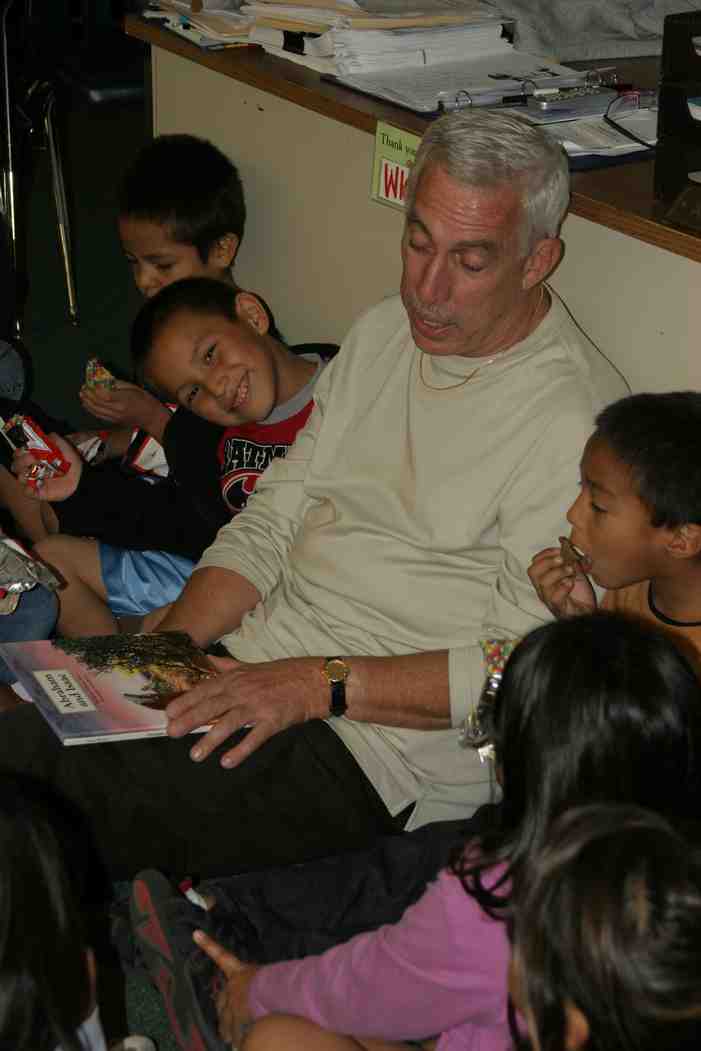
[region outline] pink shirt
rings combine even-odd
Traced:
[[[437,1051],[507,1051],[512,1045],[507,1019],[507,977],[510,948],[504,924],[487,916],[455,875],[444,869],[416,904],[409,908],[399,922],[359,936],[320,955],[266,966],[259,971],[250,987],[249,1002],[254,1020],[271,1013],[289,1013],[303,1016],[332,1031],[389,1040],[421,1039],[440,1034]]]

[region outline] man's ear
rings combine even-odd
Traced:
[[[237,319],[251,326],[258,334],[263,335],[268,332],[270,325],[269,317],[267,311],[258,297],[251,293],[242,291],[237,293],[235,299],[235,307]]]
[[[221,269],[228,269],[233,265],[240,245],[240,239],[235,233],[227,233],[221,237],[212,245],[207,262],[211,265]]]
[[[522,286],[524,291],[528,291],[548,278],[557,267],[562,257],[563,251],[563,243],[559,237],[551,237],[538,240],[527,258],[524,265]]]
[[[667,552],[673,557],[679,559],[687,559],[697,557],[701,552],[701,525],[694,523],[686,523],[669,531],[670,535],[666,545]]]

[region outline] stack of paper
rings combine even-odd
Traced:
[[[252,20],[236,12],[224,10],[203,10],[197,13],[192,13],[189,2],[185,0],[159,0],[150,4],[143,12],[143,16],[151,20],[156,20],[166,28],[205,49],[212,49],[247,44]]]
[[[297,0],[291,4],[280,3],[275,0],[244,0],[240,12],[246,16],[252,16],[257,24],[277,28],[301,31],[323,31],[334,26],[342,26],[359,30],[428,27],[463,25],[498,17],[493,5],[475,0],[383,0]]]

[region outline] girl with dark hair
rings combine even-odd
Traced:
[[[95,999],[95,960],[87,945],[82,918],[76,902],[79,893],[59,841],[76,833],[70,829],[69,818],[52,802],[48,801],[36,783],[18,776],[2,775],[0,779],[0,1048],[27,1051],[107,1051]],[[154,1045],[144,1037],[128,1037],[111,1051],[153,1051]]]
[[[438,1033],[438,1051],[503,1051],[511,1045],[508,1021],[507,975],[509,952],[507,931],[512,895],[521,886],[529,859],[541,852],[553,822],[570,807],[606,801],[642,805],[668,815],[695,818],[699,804],[698,750],[701,744],[701,687],[686,660],[666,638],[641,623],[613,614],[598,613],[548,624],[530,633],[517,645],[506,666],[493,706],[494,746],[505,797],[494,821],[486,824],[397,922],[358,936],[321,954],[260,967],[243,963],[200,930],[194,938],[227,979],[216,1000],[218,1021],[211,1025],[200,956],[187,960],[177,954],[177,933],[168,929],[169,905],[159,896],[157,874],[145,874],[135,882],[132,906],[136,935],[181,1034],[197,1031],[204,1047],[219,1048],[222,1040],[236,1042],[244,1026],[261,1018],[241,1045],[248,1051],[267,1049],[381,1049],[406,1040],[427,1041]]]
[[[514,904],[513,951],[510,973],[511,995],[527,1024],[532,1047],[539,1051],[605,1051],[697,1051],[701,1044],[701,856],[659,816],[635,807],[596,806],[575,809],[556,822],[543,849],[534,855]]]

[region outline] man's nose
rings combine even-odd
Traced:
[[[424,304],[444,303],[450,300],[451,284],[445,261],[435,257],[427,260],[420,275],[420,279],[417,288],[417,295]]]

